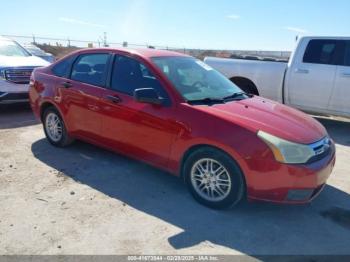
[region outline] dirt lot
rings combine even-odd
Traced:
[[[231,211],[214,211],[201,206],[192,199],[179,179],[143,164],[81,142],[77,143],[66,149],[58,149],[50,146],[45,139],[41,126],[34,119],[28,107],[1,107],[0,121],[0,254],[233,254],[242,253],[251,255],[274,254],[350,254],[350,123],[328,119],[319,119],[326,127],[337,144],[337,162],[336,167],[327,187],[312,204],[304,206],[282,206],[258,203],[245,203]]]

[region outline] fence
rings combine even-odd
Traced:
[[[138,48],[142,47],[160,49],[168,50],[172,50],[180,52],[194,56],[199,58],[203,58],[205,56],[210,56],[229,57],[233,54],[238,55],[250,55],[264,57],[272,57],[277,58],[288,59],[291,53],[287,51],[260,51],[238,50],[209,50],[188,48],[184,47],[164,46],[148,44],[149,43],[142,44],[123,42],[108,42],[106,34],[105,33],[104,37],[96,41],[90,40],[82,40],[72,39],[68,37],[66,38],[55,38],[38,36],[32,35],[33,36],[13,35],[2,35],[5,37],[13,39],[21,43],[33,43],[44,44],[53,46],[78,47],[101,47],[105,46],[116,47],[125,47]]]
[[[72,39],[68,37],[66,38],[55,38],[38,36],[32,35],[33,36],[13,35],[1,35],[4,37],[10,38],[20,43],[36,43],[43,44],[43,43],[54,46],[64,46],[69,47],[73,46],[80,47],[102,47],[106,46],[113,47],[136,47],[134,48],[141,47],[152,48],[168,50],[182,50],[186,52],[187,49],[183,47],[163,46],[158,45],[154,45],[147,43],[142,44],[138,43],[118,42],[108,42],[106,38],[99,40],[82,40]],[[193,50],[201,50],[199,49],[190,49]]]

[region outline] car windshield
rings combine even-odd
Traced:
[[[23,48],[15,42],[7,40],[0,40],[0,55],[3,56],[16,56],[25,57],[30,56],[29,52],[28,52]]]
[[[242,90],[221,74],[203,62],[191,57],[154,57],[152,59],[154,63],[167,77],[181,94],[187,101],[205,100],[207,101],[220,100],[238,93],[242,93]]]
[[[34,45],[30,44],[31,45],[23,45],[23,46],[26,50],[27,51],[33,55],[38,56],[46,56],[47,54],[42,50]]]

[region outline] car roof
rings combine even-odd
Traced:
[[[302,39],[307,39],[324,40],[350,40],[350,37],[348,36],[310,36],[306,35],[299,38]]]
[[[172,51],[155,49],[149,48],[139,48],[135,49],[123,48],[91,48],[87,49],[82,49],[76,52],[77,53],[91,53],[104,51],[113,52],[118,52],[127,53],[133,55],[137,55],[141,57],[147,58],[158,57],[175,57],[173,56],[180,57],[188,57],[190,56],[184,54]]]

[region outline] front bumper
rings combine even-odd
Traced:
[[[29,101],[29,97],[28,93],[29,85],[27,84],[18,84],[12,83],[8,81],[0,79],[0,104],[11,104],[16,103],[27,102]]]
[[[333,142],[328,155],[321,159],[310,164],[300,165],[290,165],[270,162],[259,163],[269,168],[269,172],[262,172],[252,171],[249,181],[248,190],[248,199],[278,203],[291,204],[302,204],[310,202],[322,191],[335,165],[335,147]]]
[[[26,102],[25,103],[29,101],[29,97],[28,92],[22,93],[8,93],[0,92],[0,104],[7,104],[22,103]]]

